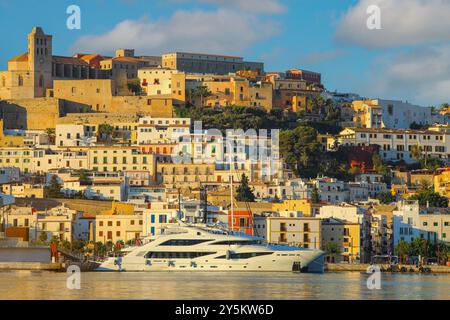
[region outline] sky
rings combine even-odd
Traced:
[[[321,72],[325,87],[331,91],[357,93],[364,97],[402,100],[425,106],[450,103],[450,0],[69,0],[0,0],[0,70],[6,70],[8,59],[27,51],[26,37],[34,25],[42,27],[46,33],[53,35],[53,53],[57,55],[72,55],[79,52],[112,55],[116,48],[135,48],[138,55],[157,55],[172,51],[189,51],[243,56],[246,60],[266,62],[265,71],[285,71],[294,67]],[[69,15],[66,11],[70,5],[78,5],[81,10],[81,30],[70,30],[65,26]],[[374,16],[366,11],[370,5],[376,5],[380,10],[381,29],[369,29],[366,21]]]

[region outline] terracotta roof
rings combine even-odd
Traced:
[[[87,54],[89,55],[84,55],[79,58],[85,61],[89,61],[98,57],[102,58],[103,60],[103,56],[102,56],[98,54]]]
[[[28,53],[24,53],[22,54],[17,56],[9,60],[9,62],[24,62],[28,61]]]
[[[77,65],[84,66],[88,67],[89,65],[87,62],[81,59],[70,57],[57,56],[53,56],[53,61],[54,63],[67,64]]]

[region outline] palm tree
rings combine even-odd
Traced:
[[[397,254],[400,258],[400,262],[402,263],[407,260],[411,250],[410,245],[408,242],[404,241],[400,241],[397,245],[396,248],[396,252]]]
[[[191,96],[202,99],[201,100],[201,107],[204,107],[204,98],[208,97],[212,94],[211,93],[206,86],[200,86],[190,91],[190,96]]]

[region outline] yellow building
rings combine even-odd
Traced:
[[[322,233],[321,237],[322,245],[322,250],[327,251],[334,243],[339,252],[335,254],[329,254],[326,258],[328,262],[335,263],[345,262],[352,263],[360,260],[361,254],[360,231],[360,226],[358,223],[354,223],[334,218],[322,219]]]
[[[45,97],[47,93],[53,86],[53,80],[58,79],[83,79],[104,78],[108,73],[90,66],[89,63],[76,57],[72,57],[54,56],[52,52],[53,47],[52,44],[53,37],[44,33],[41,27],[34,27],[28,35],[28,51],[13,58],[8,61],[8,71],[0,71],[0,100],[19,99],[29,99],[39,97]]]
[[[7,228],[12,227],[24,227],[29,228],[29,235],[30,241],[39,241],[42,234],[46,233],[46,241],[50,241],[54,236],[60,241],[72,241],[72,225],[77,211],[61,206],[47,211],[39,212],[31,207],[14,207],[6,213],[7,215]]]
[[[138,78],[138,71],[139,69],[151,66],[159,66],[161,63],[161,59],[158,57],[153,57],[149,56],[143,57],[136,57],[133,49],[117,49],[115,57],[107,59],[100,60],[100,66],[102,70],[106,70],[110,72],[110,75],[114,78],[121,74],[125,74],[128,79],[134,79]]]
[[[271,83],[267,82],[262,82],[252,86],[246,78],[232,77],[227,78],[219,77],[214,77],[213,79],[207,80],[202,82],[202,85],[206,86],[211,94],[206,99],[204,102],[204,106],[215,107],[222,107],[234,105],[236,106],[253,107],[260,107],[270,111],[272,108],[272,99],[273,87]]]
[[[29,184],[23,183],[25,184],[5,184],[1,186],[2,188],[2,192],[5,194],[20,198],[37,198],[41,199],[45,197],[45,190],[44,186],[40,185],[35,185]]]
[[[240,70],[251,70],[256,71],[260,74],[264,72],[264,64],[256,62],[247,62],[241,57],[199,53],[177,52],[170,53],[162,54],[162,66],[166,68],[174,69],[192,73],[205,74],[224,74],[235,73]]]
[[[69,112],[80,112],[82,108],[79,106],[65,106],[64,101],[53,98],[32,98],[28,99],[23,99],[3,101],[0,100],[0,108],[3,121],[4,129],[39,130],[45,130],[51,128],[55,128],[56,122],[60,115]]]
[[[186,102],[186,74],[178,71],[165,68],[143,68],[138,71],[138,75],[141,85],[148,96],[169,96],[181,102]]]
[[[111,109],[113,96],[125,95],[131,95],[131,93],[128,89],[126,79],[120,78],[116,80],[104,79],[65,80],[55,80],[51,94],[56,98],[78,103],[86,106],[86,107],[95,111],[107,112]]]
[[[352,102],[352,106],[354,114],[353,121],[356,127],[367,128],[383,128],[384,126],[382,119],[382,109],[379,104],[378,100],[358,100]]]
[[[256,236],[263,237],[268,243],[277,244],[288,244],[309,249],[321,249],[321,220],[318,218],[308,218],[304,217],[298,218],[276,217],[271,216],[269,217],[254,217],[254,233]]]
[[[28,36],[28,49],[27,53],[22,54],[13,58],[8,61],[8,71],[0,72],[0,100],[15,99],[24,99],[45,96],[46,89],[51,87],[52,75],[52,35],[45,35],[42,29],[38,27],[34,27],[32,31]]]
[[[4,130],[3,124],[3,120],[0,120],[0,147],[23,147],[24,145],[24,137],[22,136],[5,135]]]
[[[143,219],[142,215],[98,215],[96,218],[96,241],[99,242],[106,243],[110,241],[116,243],[119,241],[127,242],[128,241],[140,238],[142,236],[143,228]]]
[[[436,193],[438,193],[443,196],[448,197],[450,198],[450,170],[446,170],[434,176],[434,189]]]
[[[215,164],[184,164],[162,163],[157,163],[157,181],[163,184],[167,187],[179,188],[180,187],[184,188],[189,187],[195,188],[200,186],[200,184],[214,182]]]
[[[280,213],[283,212],[301,212],[303,216],[308,217],[314,216],[314,207],[311,201],[312,200],[304,199],[301,199],[297,200],[286,200],[282,203],[273,203],[272,206],[272,210]]]
[[[112,202],[112,207],[110,210],[106,210],[101,212],[101,215],[133,215],[134,213],[135,208],[133,204],[118,202]]]

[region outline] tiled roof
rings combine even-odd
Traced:
[[[17,56],[9,60],[9,62],[24,62],[28,61],[28,53],[24,53],[22,54]]]
[[[98,54],[87,54],[89,55],[84,55],[79,58],[85,61],[90,61],[98,57],[102,58],[103,60],[103,56],[102,56]]]

